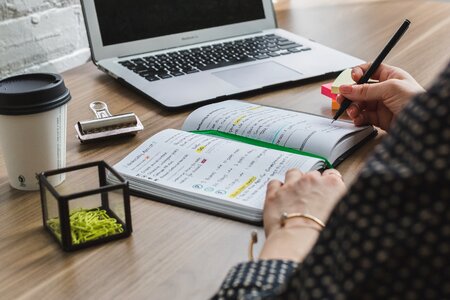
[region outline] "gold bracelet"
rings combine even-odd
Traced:
[[[291,218],[295,218],[297,217],[307,219],[312,221],[319,225],[321,230],[324,228],[325,228],[325,224],[319,219],[313,216],[308,214],[298,213],[294,213],[288,214],[287,212],[283,212],[280,219],[280,223],[281,227],[284,227],[286,223],[286,220]]]
[[[287,219],[298,217],[300,218],[304,218],[312,221],[319,225],[321,231],[324,227],[325,229],[325,224],[319,219],[309,214],[297,213],[287,214],[289,213],[284,212],[281,216],[280,223],[281,227],[284,227]],[[251,232],[251,237],[248,250],[248,256],[250,261],[254,261],[253,249],[258,240],[257,235],[257,231],[255,230]]]

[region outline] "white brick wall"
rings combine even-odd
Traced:
[[[84,23],[79,0],[0,0],[0,78],[15,74],[34,72],[62,72],[88,61],[90,56]]]

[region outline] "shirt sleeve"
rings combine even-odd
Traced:
[[[290,278],[299,264],[295,262],[286,260],[258,260],[239,264],[231,269],[223,283],[219,291],[212,299],[250,299],[276,294],[277,290],[281,290],[283,285],[287,283],[289,276]]]
[[[277,274],[284,262],[274,261],[276,267],[269,271],[262,267],[262,262],[243,264],[232,271],[217,295],[220,299],[450,299],[450,211],[450,63],[427,93],[418,95],[409,103],[398,117],[389,134],[375,149],[347,194],[337,205],[314,247],[302,263],[288,277]],[[267,278],[275,278],[276,284],[270,285]],[[288,270],[295,267],[292,263]],[[242,273],[248,276],[238,276]]]

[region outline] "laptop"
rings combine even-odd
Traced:
[[[248,92],[256,92],[270,87],[334,73],[364,62],[359,59],[281,29],[277,28],[276,18],[271,0],[127,0],[81,0],[91,51],[92,59],[98,68],[121,82],[136,89],[155,101],[168,108],[177,108],[193,104],[216,101],[235,97]]]

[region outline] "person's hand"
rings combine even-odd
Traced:
[[[329,215],[336,203],[344,193],[346,188],[341,175],[338,170],[332,169],[326,170],[322,173],[315,171],[303,173],[297,169],[292,169],[286,172],[284,184],[277,180],[270,181],[267,188],[266,198],[264,208],[264,226],[267,237],[275,230],[280,229],[280,218],[283,213],[302,213],[309,214],[320,219],[325,224]],[[301,226],[305,221],[304,219],[297,218],[289,220],[290,225],[298,224]]]
[[[261,259],[279,258],[283,259],[300,260],[304,257],[315,242],[319,231],[318,225],[311,221],[303,218],[296,218],[288,219],[285,226],[281,228],[280,221],[282,213],[303,213],[311,215],[318,218],[325,223],[328,219],[329,215],[337,202],[346,191],[346,187],[339,172],[334,169],[326,170],[322,174],[317,171],[303,173],[296,169],[287,171],[284,184],[277,180],[273,180],[268,184],[265,204],[264,207],[264,225],[266,236],[266,242],[260,256]]]
[[[376,83],[356,85],[346,85],[340,86],[337,102],[342,103],[344,97],[354,102],[347,108],[347,113],[356,126],[360,126],[369,124],[377,126],[384,130],[388,130],[392,122],[413,96],[418,93],[424,92],[424,90],[410,74],[399,68],[383,64],[381,64],[371,78],[380,81]],[[353,68],[352,73],[353,80],[357,82],[370,67],[369,63]]]

